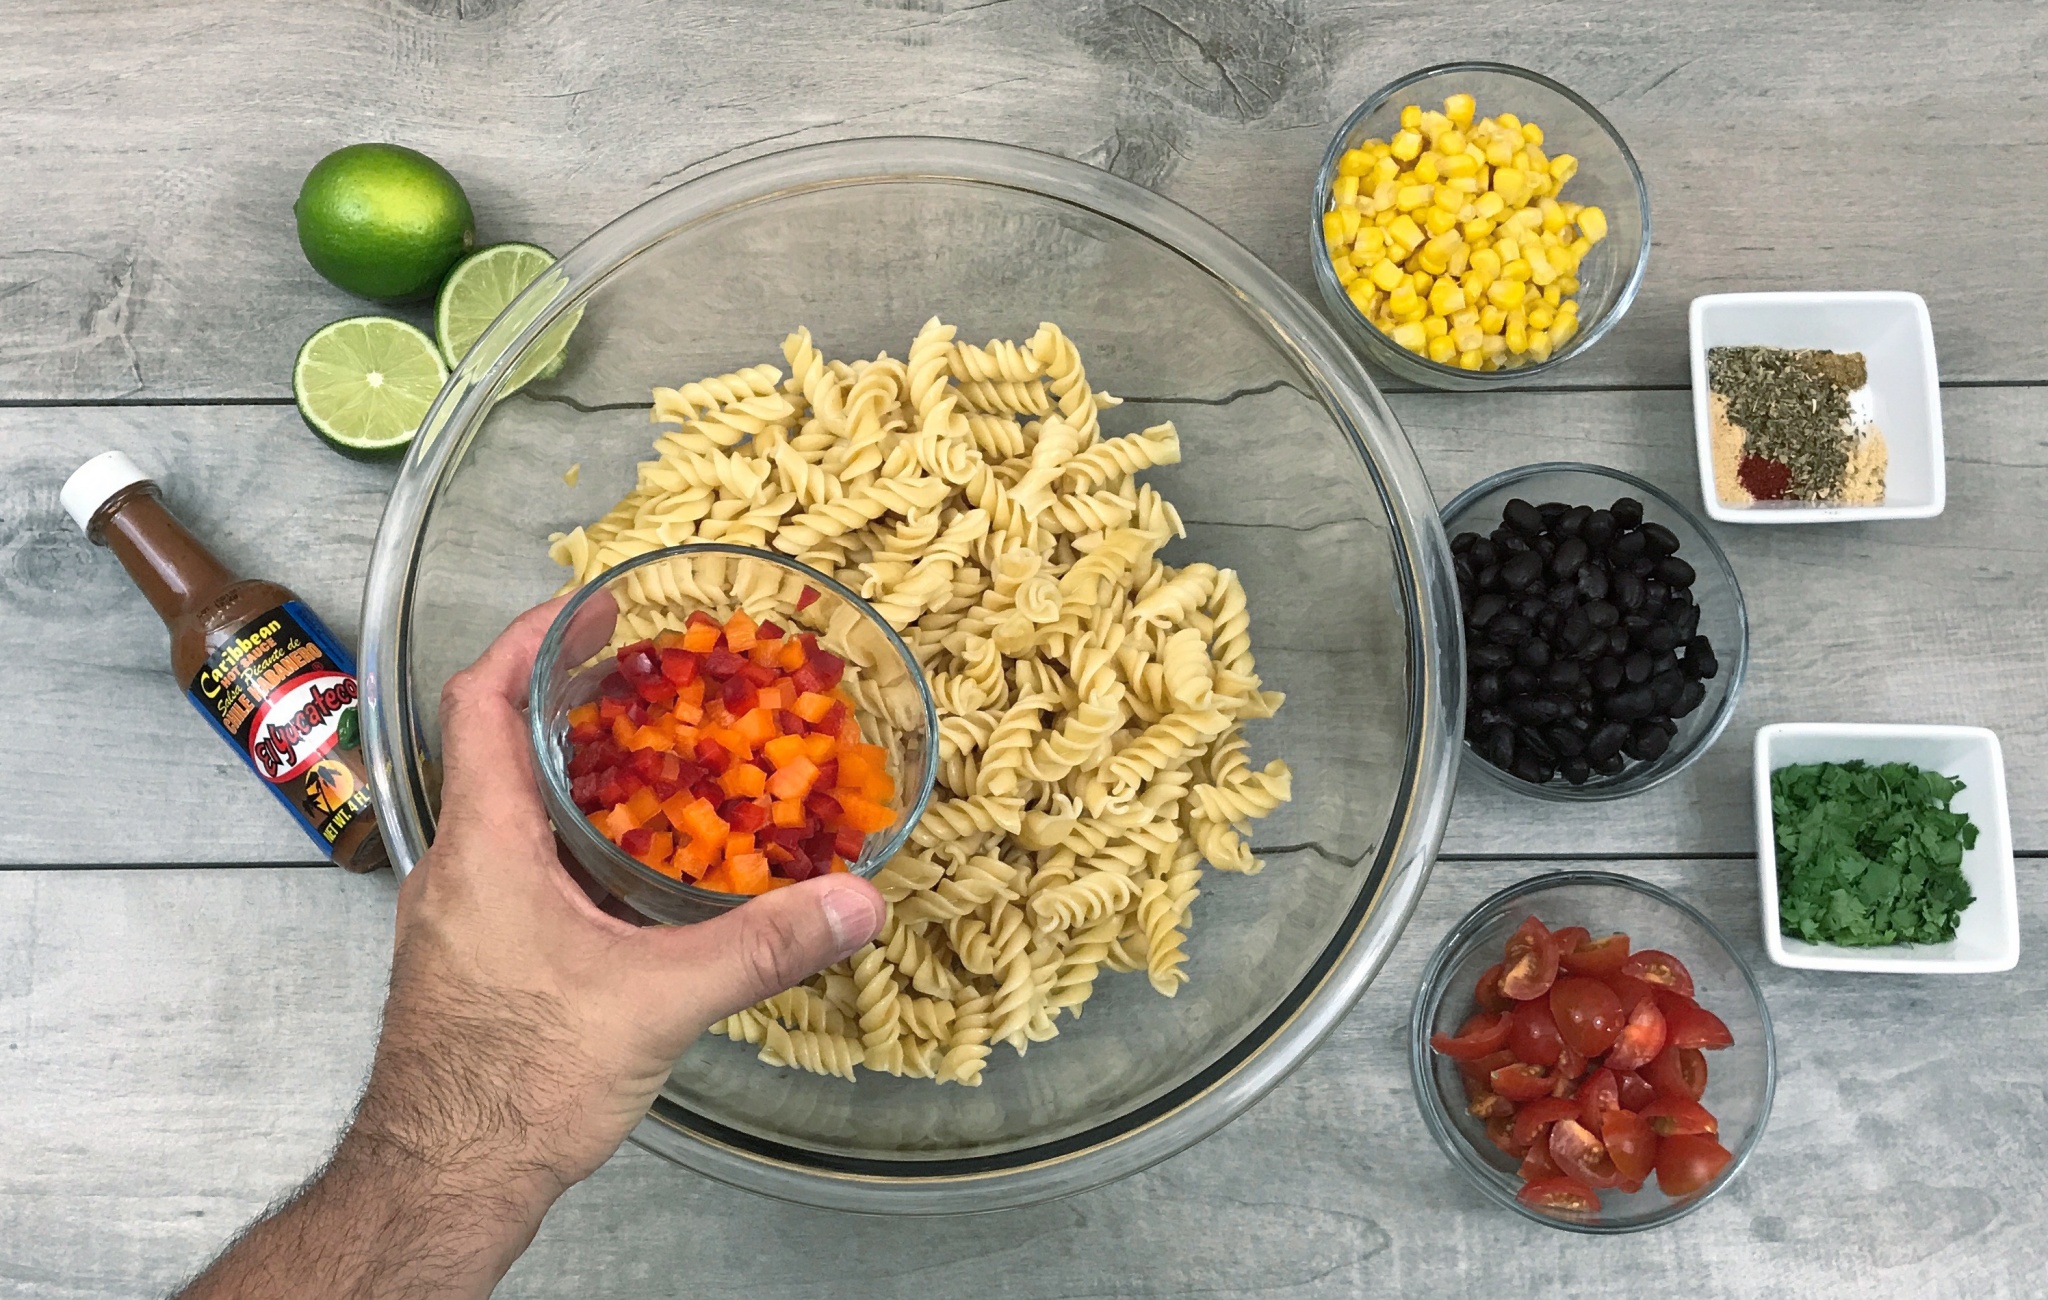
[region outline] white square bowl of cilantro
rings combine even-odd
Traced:
[[[1988,973],[2010,970],[2019,960],[2019,934],[2014,861],[2001,747],[1993,731],[1972,726],[1787,723],[1761,727],[1755,739],[1754,772],[1764,939],[1770,958],[1780,966],[1837,971],[1930,974]],[[1955,813],[1967,818],[1975,833],[1963,830]],[[1789,771],[1774,794],[1774,773]],[[1958,868],[1969,902],[1955,881]],[[1922,776],[1889,765],[1908,765]],[[1840,768],[1860,761],[1862,770]]]

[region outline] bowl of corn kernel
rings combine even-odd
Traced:
[[[1318,180],[1310,240],[1315,279],[1331,314],[1369,360],[1406,379],[1441,389],[1478,389],[1527,383],[1591,347],[1626,313],[1642,282],[1650,245],[1649,197],[1635,159],[1608,121],[1584,99],[1540,74],[1502,64],[1474,62],[1429,67],[1394,81],[1367,99],[1343,124],[1326,153]]]

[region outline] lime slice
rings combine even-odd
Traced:
[[[444,361],[452,368],[458,365],[492,322],[517,295],[555,261],[553,255],[538,246],[521,243],[503,243],[480,250],[458,263],[442,284],[435,306],[435,331]]]
[[[299,350],[292,383],[299,411],[310,429],[335,448],[358,458],[379,459],[402,454],[449,375],[433,340],[412,325],[392,318],[365,316],[336,321],[313,334]]]

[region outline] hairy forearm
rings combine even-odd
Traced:
[[[531,1239],[553,1195],[533,1181],[484,1162],[469,1166],[429,1166],[414,1152],[358,1126],[345,1137],[326,1168],[292,1199],[256,1223],[179,1296],[181,1300],[290,1296],[316,1300],[348,1298],[485,1297]]]

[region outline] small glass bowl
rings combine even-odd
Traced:
[[[1545,462],[1503,471],[1466,488],[1440,512],[1449,538],[1468,531],[1485,535],[1500,526],[1505,503],[1516,496],[1536,504],[1557,501],[1601,507],[1626,494],[1643,502],[1645,520],[1661,523],[1679,537],[1679,556],[1693,565],[1697,575],[1692,591],[1701,613],[1698,631],[1711,640],[1720,666],[1701,705],[1681,720],[1665,754],[1649,762],[1634,761],[1619,774],[1593,777],[1578,787],[1558,778],[1539,786],[1526,782],[1484,760],[1466,740],[1462,767],[1519,792],[1554,801],[1598,801],[1625,797],[1663,783],[1694,761],[1717,740],[1732,719],[1746,670],[1748,647],[1746,608],[1731,564],[1704,524],[1673,497],[1647,481],[1624,471],[1582,463]]]
[[[701,609],[723,622],[739,607],[758,621],[772,620],[790,632],[815,631],[820,645],[847,660],[846,688],[866,742],[881,745],[898,791],[896,821],[870,836],[851,871],[869,878],[899,850],[925,809],[936,779],[938,758],[936,709],[919,663],[897,633],[866,601],[830,577],[783,555],[730,544],[700,543],[657,550],[618,565],[586,583],[560,610],[541,644],[530,687],[530,731],[546,806],[560,838],[577,862],[611,893],[644,917],[677,924],[703,920],[743,903],[747,897],[714,891],[655,872],[599,833],[570,797],[568,711],[599,696],[601,681],[614,670],[618,646],[680,629],[691,612]],[[806,607],[797,608],[807,586],[819,594]]]
[[[1315,282],[1334,321],[1368,359],[1404,379],[1439,389],[1476,391],[1529,384],[1591,348],[1624,316],[1641,287],[1652,242],[1648,189],[1630,151],[1607,119],[1583,98],[1548,77],[1504,63],[1462,62],[1428,67],[1391,82],[1366,99],[1335,133],[1319,171],[1310,222],[1309,248]],[[1342,154],[1369,139],[1390,139],[1399,129],[1400,109],[1413,102],[1430,111],[1460,92],[1474,96],[1480,118],[1507,112],[1542,126],[1547,154],[1569,153],[1579,160],[1578,172],[1563,188],[1563,198],[1604,209],[1609,235],[1593,247],[1578,269],[1580,330],[1546,360],[1494,371],[1469,371],[1435,362],[1400,346],[1369,321],[1349,298],[1331,265],[1321,230]]]
[[[1660,1226],[1691,1213],[1731,1184],[1744,1167],[1766,1127],[1778,1076],[1770,1013],[1750,968],[1717,927],[1698,910],[1661,887],[1610,872],[1577,871],[1532,877],[1490,896],[1458,922],[1435,949],[1423,973],[1411,1015],[1410,1056],[1412,1082],[1424,1121],[1448,1157],[1490,1199],[1535,1221],[1574,1232],[1611,1235]],[[1430,1049],[1429,1040],[1437,1032],[1454,1034],[1476,1007],[1472,991],[1480,974],[1499,960],[1507,937],[1532,913],[1553,929],[1582,924],[1596,936],[1615,931],[1627,933],[1634,947],[1666,950],[1684,963],[1694,980],[1697,1002],[1727,1023],[1734,1045],[1707,1053],[1708,1081],[1702,1101],[1718,1119],[1720,1141],[1734,1157],[1714,1183],[1686,1198],[1672,1199],[1658,1190],[1653,1176],[1638,1193],[1602,1190],[1600,1211],[1586,1215],[1541,1211],[1517,1201],[1519,1163],[1488,1140],[1484,1123],[1467,1114],[1457,1062]]]

